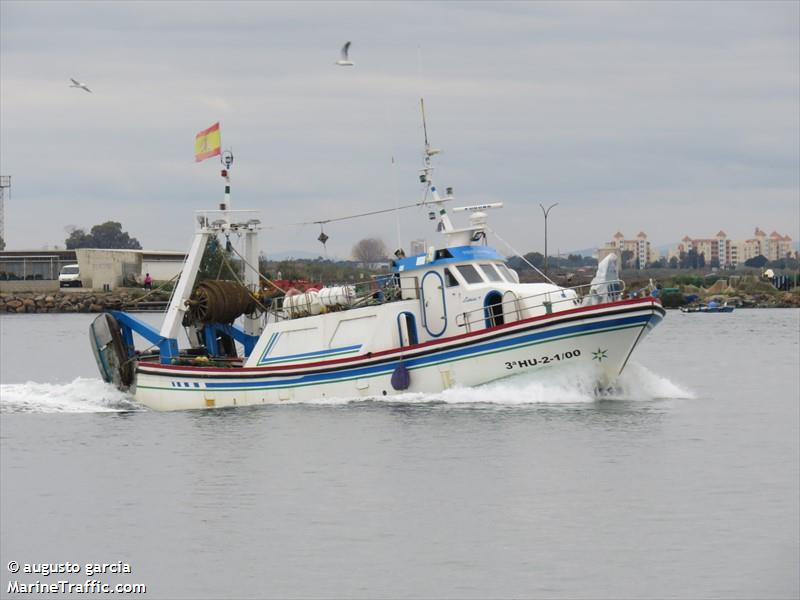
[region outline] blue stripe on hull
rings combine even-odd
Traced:
[[[357,351],[361,348],[361,344],[327,349],[297,354],[277,356],[268,358],[262,358],[259,365],[275,362],[294,360],[302,358],[324,357],[324,356],[336,353],[345,353]]]

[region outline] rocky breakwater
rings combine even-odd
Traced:
[[[118,293],[110,292],[88,292],[59,292],[51,294],[36,294],[32,293],[18,294],[0,294],[0,313],[98,313],[108,309],[119,309],[135,307],[140,298],[145,294],[141,292],[124,292]],[[160,294],[148,296],[147,301],[157,301],[167,299]]]
[[[680,297],[672,306],[684,305],[687,298],[696,297],[695,304],[714,301],[744,308],[800,308],[800,288],[796,288],[791,291],[780,291],[768,282],[751,277],[747,278],[732,278],[728,280],[718,280],[712,285],[708,287],[700,287],[692,285],[680,285]]]

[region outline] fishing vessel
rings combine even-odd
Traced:
[[[591,284],[567,288],[548,281],[524,284],[499,252],[489,244],[488,211],[502,207],[502,203],[457,207],[450,212],[469,218],[460,228],[453,224],[446,205],[455,199],[451,188],[441,195],[434,182],[432,158],[439,151],[429,146],[426,132],[420,177],[429,219],[434,222],[441,242],[412,257],[398,252],[388,275],[377,277],[365,287],[347,283],[267,297],[260,291],[265,279],[258,271],[258,235],[263,225],[257,212],[232,210],[229,184],[219,209],[196,213],[194,239],[160,328],[155,328],[127,312],[114,310],[101,314],[90,326],[90,341],[103,379],[130,393],[139,403],[156,410],[183,410],[308,401],[323,398],[362,398],[394,396],[411,392],[434,393],[458,386],[476,386],[515,374],[533,372],[545,378],[554,370],[569,364],[590,370],[601,388],[612,384],[646,334],[663,319],[665,312],[656,297],[625,297],[624,283],[618,278],[614,254],[602,261]],[[208,240],[234,235],[244,237],[244,252],[239,255],[245,271],[240,281],[195,281]],[[182,328],[189,343],[182,349],[177,341]],[[140,337],[151,347],[143,351],[135,346]],[[230,163],[222,173],[228,185]]]

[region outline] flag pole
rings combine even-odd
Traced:
[[[230,198],[230,172],[234,159],[233,154],[231,150],[227,150],[220,155],[220,160],[224,167],[221,172],[221,176],[225,179],[224,196],[223,202],[220,205],[220,210],[227,211],[231,209]]]

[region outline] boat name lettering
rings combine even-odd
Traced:
[[[464,297],[463,300],[463,302],[471,302],[478,301],[479,299],[479,297]]]
[[[505,368],[508,369],[521,368],[547,364],[560,361],[579,357],[582,352],[578,349],[572,350],[552,355],[548,355],[536,358],[532,358],[507,362],[505,362]]]

